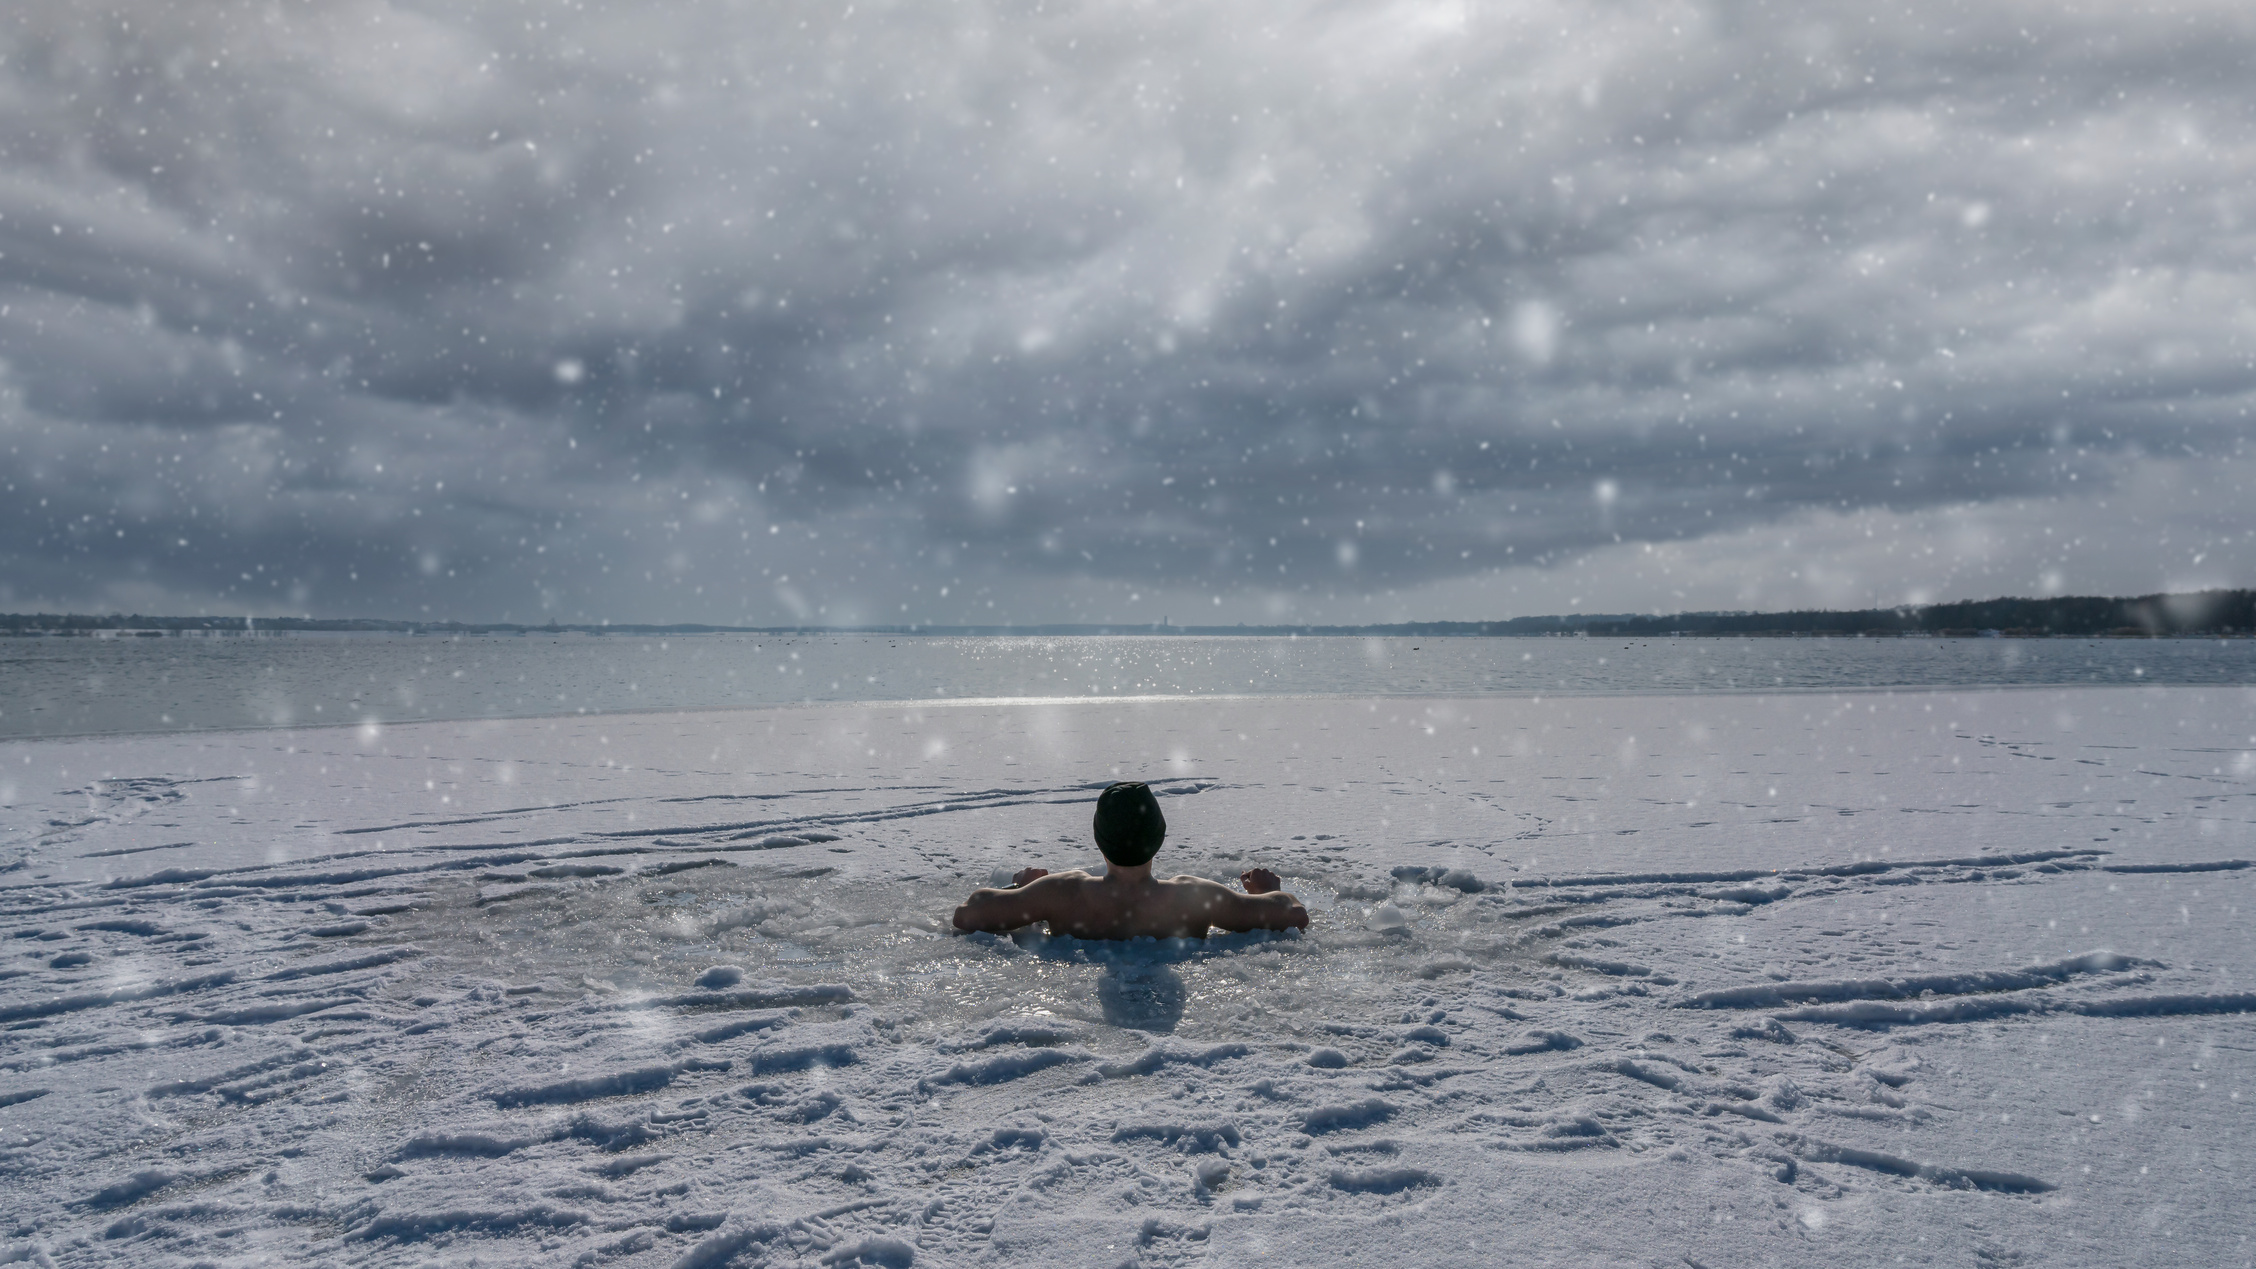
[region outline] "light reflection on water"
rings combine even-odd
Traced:
[[[0,639],[0,738],[724,708],[809,702],[1238,695],[1429,695],[1737,692],[2004,685],[2256,683],[2256,640],[1761,639],[1421,638],[1206,636],[915,637],[874,635],[601,637],[545,636],[420,638],[386,636],[195,639]]]

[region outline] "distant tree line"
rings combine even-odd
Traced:
[[[1043,635],[1144,634],[1448,637],[1575,636],[1610,637],[1700,636],[1969,637],[2135,637],[2256,635],[2256,589],[2222,589],[2124,598],[2094,597],[2006,598],[1848,611],[1810,610],[1779,613],[1700,612],[1669,615],[1589,614],[1526,617],[1484,622],[1420,622],[1347,626],[1304,625],[1208,626],[1085,624],[1006,626],[735,627],[698,624],[556,624],[421,622],[366,619],[159,617],[136,615],[0,614],[0,633],[20,635],[118,633],[231,635],[294,632],[358,632],[433,635],[685,635],[715,633],[782,635],[855,632],[897,635]]]
[[[1656,636],[1679,635],[1889,637],[1916,636],[1961,637],[2131,637],[2256,635],[2256,590],[2234,589],[2131,597],[1997,598],[1885,609],[1792,611],[1783,613],[1705,612],[1655,616],[1599,614],[1518,618],[1500,622],[1414,623],[1386,629],[1414,635],[1523,635]]]

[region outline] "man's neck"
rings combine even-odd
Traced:
[[[1152,879],[1152,866],[1150,862],[1139,865],[1128,866],[1107,861],[1107,872],[1104,880],[1109,884],[1132,886],[1148,884]]]

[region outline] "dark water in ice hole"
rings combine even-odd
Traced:
[[[1174,1035],[1208,1041],[1246,1035],[1299,1036],[1314,1046],[1343,1043],[1324,1023],[1389,1024],[1436,979],[1477,971],[1544,977],[1533,955],[1521,952],[1498,905],[1443,889],[1406,885],[1386,889],[1349,876],[1295,876],[1289,883],[1315,916],[1314,929],[1300,935],[1218,935],[1207,940],[1092,942],[1037,934],[954,936],[943,925],[951,905],[987,875],[943,873],[918,883],[861,879],[843,886],[828,868],[794,873],[712,866],[652,880],[573,881],[482,904],[476,880],[435,885],[415,911],[395,915],[390,932],[429,953],[419,981],[457,974],[540,990],[538,1003],[679,996],[711,965],[739,966],[747,984],[851,983],[857,998],[896,1016],[913,1013],[912,1032],[961,1039],[992,1018],[1049,1018],[1081,1030],[1100,1049],[1107,1034]],[[692,1032],[719,1019],[653,1010],[650,1024]],[[1222,878],[1237,866],[1185,858],[1178,866]]]

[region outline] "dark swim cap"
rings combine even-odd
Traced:
[[[1106,788],[1098,799],[1094,819],[1094,834],[1098,847],[1108,861],[1120,866],[1137,866],[1149,862],[1163,843],[1166,831],[1165,821],[1155,797],[1144,782],[1117,782]]]

